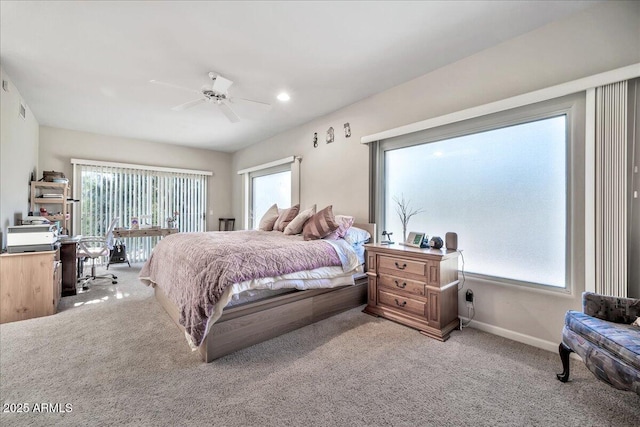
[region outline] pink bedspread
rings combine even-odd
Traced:
[[[170,235],[162,239],[154,249],[150,258],[143,267],[139,276],[141,281],[148,285],[154,284],[160,287],[171,301],[178,307],[180,314],[180,321],[196,345],[200,345],[204,337],[207,320],[213,312],[214,306],[226,289],[232,284],[256,278],[270,277],[328,266],[341,266],[341,261],[333,246],[323,240],[305,241],[299,236],[286,236],[281,232],[245,231],[189,233],[181,233]]]

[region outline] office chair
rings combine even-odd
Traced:
[[[114,218],[110,224],[105,237],[93,236],[82,237],[78,242],[78,246],[76,252],[76,257],[80,259],[79,262],[83,262],[90,258],[92,263],[91,268],[91,273],[77,280],[82,283],[82,289],[87,291],[89,283],[98,279],[110,279],[112,284],[117,284],[117,276],[112,274],[100,275],[96,275],[96,271],[95,260],[100,257],[105,256],[109,256],[110,252],[113,248],[113,231],[119,218]]]

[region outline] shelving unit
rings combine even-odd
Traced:
[[[61,228],[61,232],[69,232],[69,226],[70,216],[69,207],[70,203],[69,199],[70,189],[68,183],[61,183],[38,181],[31,181],[30,201],[30,210],[35,216],[40,215],[40,208],[45,207],[48,213],[46,217],[51,221],[60,222]],[[59,198],[53,197],[42,197],[45,195],[60,195]]]

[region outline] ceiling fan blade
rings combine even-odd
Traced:
[[[226,94],[228,90],[231,86],[233,83],[233,81],[227,79],[219,75],[217,75],[214,80],[212,90],[217,93],[224,94]]]
[[[221,110],[226,117],[233,123],[239,122],[241,120],[240,119],[236,113],[232,110],[230,106],[223,102],[222,102],[218,104]]]
[[[183,104],[181,104],[171,108],[172,110],[176,111],[180,111],[193,107],[202,103],[206,102],[206,98],[201,98],[199,99],[190,101]]]
[[[201,92],[197,90],[192,89],[177,85],[156,80],[149,80],[150,83],[159,85],[176,89],[184,90],[189,92],[196,93],[200,94]]]
[[[235,101],[241,101],[251,103],[257,105],[255,106],[260,106],[264,108],[270,108],[271,106],[271,104],[259,101],[242,98],[239,98],[235,97],[230,100]]]

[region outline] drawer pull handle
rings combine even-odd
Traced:
[[[404,270],[407,266],[406,262],[405,264],[404,262],[401,267],[398,262],[395,262],[396,269],[397,268],[401,270]]]
[[[395,302],[397,306],[401,307],[405,307],[405,306],[407,302],[405,301],[404,300],[401,304],[398,300],[399,299],[395,299]]]
[[[395,283],[397,287],[404,289],[406,287],[407,283],[405,282],[404,281],[401,285],[397,280],[394,280]]]

